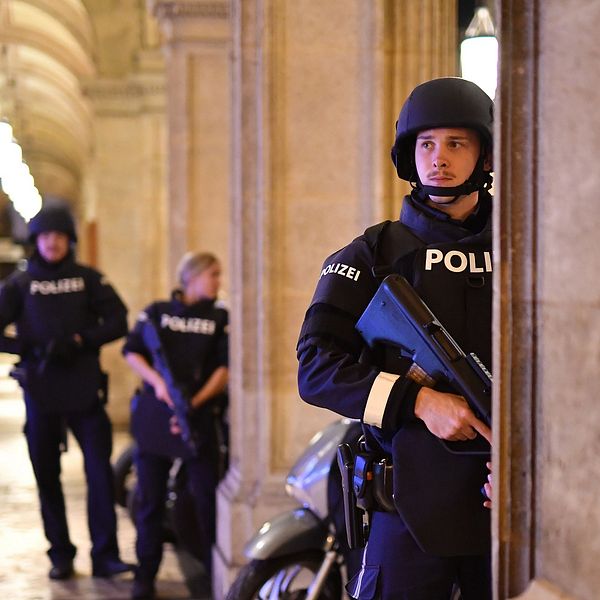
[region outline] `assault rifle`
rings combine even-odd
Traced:
[[[451,384],[465,399],[476,415],[489,426],[491,422],[491,398],[492,376],[474,353],[466,354],[438,320],[404,277],[397,275],[390,275],[385,278],[355,327],[371,347],[380,342],[398,347],[412,358],[413,363],[406,376],[431,388],[439,381]],[[451,452],[489,453],[489,444],[479,435],[475,440],[463,442],[443,442]]]
[[[143,340],[145,345],[151,354],[153,362],[153,366],[159,373],[165,382],[170,397],[173,403],[173,410],[177,420],[180,430],[180,434],[185,445],[196,455],[197,449],[195,438],[190,427],[188,418],[189,406],[188,399],[181,386],[174,378],[169,362],[163,347],[159,332],[155,323],[149,318],[144,323],[142,331]]]

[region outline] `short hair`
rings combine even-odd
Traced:
[[[190,280],[204,271],[213,265],[219,262],[218,258],[213,254],[209,252],[187,252],[181,259],[177,268],[177,278],[180,285],[186,287]]]

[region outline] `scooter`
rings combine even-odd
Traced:
[[[286,479],[286,492],[299,503],[300,507],[279,515],[264,524],[246,544],[244,552],[249,561],[240,571],[228,593],[226,600],[318,600],[341,600],[344,596],[343,585],[360,565],[360,549],[350,551],[347,546],[341,490],[341,479],[336,458],[338,445],[345,442],[355,446],[362,432],[359,421],[342,419],[331,424],[314,436],[305,451],[293,466]]]

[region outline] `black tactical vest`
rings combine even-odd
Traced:
[[[381,440],[392,456],[394,467],[394,499],[398,512],[422,549],[431,554],[445,556],[484,554],[490,549],[490,529],[489,510],[483,507],[483,497],[479,491],[487,477],[486,456],[454,455],[428,430],[422,421],[416,419],[402,425],[390,440]],[[485,233],[453,242],[427,244],[401,223],[396,221],[382,223],[367,230],[365,236],[373,249],[374,257],[373,275],[380,279],[393,272],[405,276],[431,310],[465,351],[474,352],[491,368],[491,308],[492,274],[491,237]],[[383,369],[395,361],[388,351]],[[377,440],[381,438],[381,431],[370,427]]]

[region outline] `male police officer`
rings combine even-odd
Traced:
[[[60,207],[49,207],[41,210],[29,223],[30,240],[37,245],[25,271],[17,271],[8,278],[0,291],[0,326],[3,330],[10,322],[16,325],[17,338],[1,335],[0,350],[22,356],[16,372],[23,389],[26,407],[25,433],[30,457],[38,488],[45,534],[50,544],[48,554],[53,565],[49,573],[50,579],[66,579],[73,575],[73,560],[77,550],[70,540],[60,477],[60,452],[64,445],[67,427],[72,431],[82,450],[88,487],[88,522],[92,543],[91,557],[94,576],[107,577],[130,570],[131,566],[120,561],[117,542],[111,465],[112,434],[110,421],[105,411],[106,388],[98,357],[101,346],[127,333],[126,308],[112,287],[98,271],[75,263],[72,247],[77,241],[74,223],[68,211]]]
[[[399,177],[412,183],[413,192],[405,198],[399,221],[378,224],[326,260],[301,332],[298,347],[300,396],[306,401],[364,421],[369,448],[393,460],[393,513],[377,505],[372,515],[370,537],[364,554],[362,571],[347,585],[351,597],[365,599],[447,600],[458,583],[464,600],[484,600],[491,597],[489,550],[489,511],[484,507],[480,489],[486,478],[486,455],[451,454],[438,438],[447,442],[471,440],[480,435],[490,441],[491,430],[475,416],[464,399],[446,387],[426,388],[406,375],[411,361],[391,348],[368,349],[354,327],[385,274],[396,273],[405,276],[461,346],[476,353],[489,366],[491,357],[491,198],[489,194],[493,123],[493,103],[477,85],[459,78],[439,78],[417,86],[406,101],[398,119],[392,157]]]

